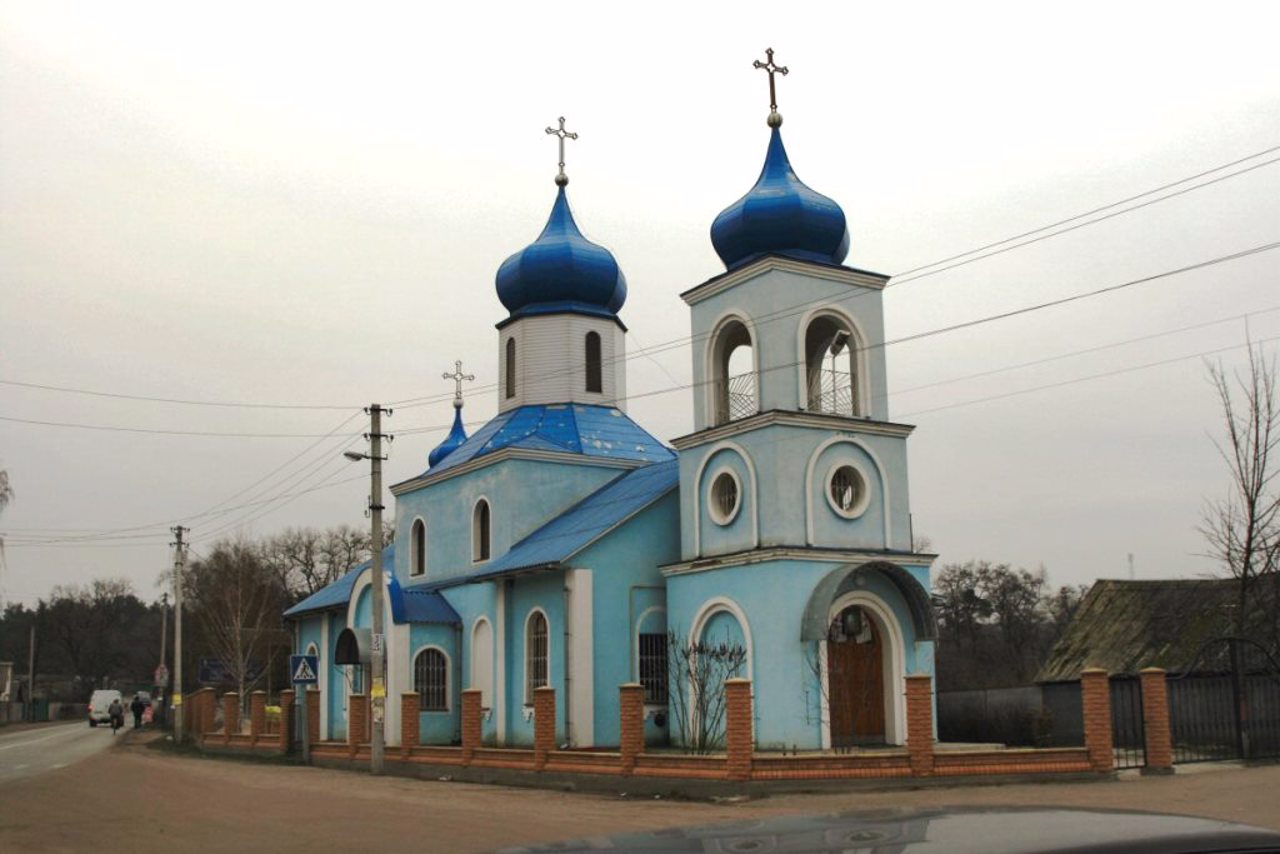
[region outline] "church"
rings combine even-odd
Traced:
[[[559,125],[560,169],[547,223],[535,241],[500,264],[496,291],[508,314],[496,323],[500,372],[497,416],[467,436],[458,391],[453,428],[420,475],[392,486],[396,538],[384,552],[386,695],[420,694],[420,744],[454,744],[461,738],[461,690],[481,691],[484,743],[503,747],[532,745],[535,688],[556,689],[556,743],[580,749],[619,745],[619,684],[644,686],[646,743],[681,747],[698,704],[690,703],[689,656],[731,650],[732,672],[753,682],[756,748],[817,750],[906,741],[905,678],[933,672],[936,627],[929,596],[932,555],[914,552],[909,502],[906,442],[913,428],[889,419],[882,297],[888,277],[844,264],[850,239],[842,207],[799,181],[784,147],[774,88],[775,63],[768,52],[771,110],[763,168],[753,187],[714,219],[709,237],[726,270],[682,292],[690,317],[694,431],[663,442],[627,416],[625,278],[613,254],[583,236],[570,208],[564,164],[565,120]],[[367,563],[288,610],[298,652],[318,655],[321,739],[346,740],[349,697],[370,690],[371,570]],[[396,745],[402,729],[400,702],[386,702],[386,743]]]

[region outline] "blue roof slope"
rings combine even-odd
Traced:
[[[425,590],[403,590],[398,580],[393,573],[387,572],[393,623],[436,623],[461,624],[460,616],[438,592]],[[283,616],[287,618],[348,606],[357,578],[371,566],[371,561],[366,561],[337,580],[323,588],[287,610]],[[393,543],[383,551],[384,570],[394,563],[395,548]]]
[[[469,578],[476,580],[498,575],[518,569],[557,564],[570,559],[600,537],[676,488],[678,484],[678,462],[674,459],[629,471],[610,482],[516,544],[504,555]]]
[[[498,415],[429,471],[433,474],[506,448],[553,451],[599,458],[610,458],[648,462],[661,462],[674,459],[674,453],[615,407],[578,404],[549,404],[523,406]]]

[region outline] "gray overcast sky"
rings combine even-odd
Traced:
[[[570,196],[581,227],[616,254],[631,284],[624,316],[632,352],[690,334],[679,292],[722,271],[706,233],[715,215],[754,183],[767,143],[767,80],[750,66],[771,45],[792,73],[778,83],[788,149],[800,178],[844,206],[852,235],[849,265],[895,274],[1280,146],[1280,4],[869,4],[339,4],[28,3],[0,7],[0,379],[154,397],[337,406],[330,410],[212,408],[112,399],[0,385],[0,417],[163,430],[324,435],[367,402],[432,397],[431,404],[397,408],[388,483],[420,473],[452,414],[440,374],[460,358],[482,387],[495,382],[498,264],[537,235],[554,198],[555,144],[542,130],[562,114],[582,138],[569,145]],[[888,348],[892,416],[919,425],[909,444],[914,524],[948,563],[977,557],[1047,568],[1055,584],[1125,576],[1130,551],[1140,579],[1209,572],[1196,527],[1204,499],[1225,489],[1224,468],[1210,440],[1221,419],[1199,354],[1219,350],[1228,366],[1241,364],[1246,328],[1256,341],[1280,337],[1277,250],[1042,312]],[[169,556],[167,526],[185,519],[200,550],[221,533],[266,534],[290,525],[362,524],[367,470],[339,457],[363,415],[326,439],[194,437],[90,430],[0,421],[0,466],[8,469],[17,498],[0,519],[9,543],[0,597],[32,603],[55,585],[123,575],[148,599]],[[1176,268],[1280,240],[1280,162],[1088,227],[889,289],[884,302],[891,339]],[[629,361],[630,414],[661,439],[691,430],[690,392],[665,390],[691,377],[687,345]],[[497,411],[494,391],[473,391],[465,414],[480,423]],[[974,379],[969,375],[1142,337],[1147,339]],[[1168,360],[1168,364],[1075,383],[1060,383]]]

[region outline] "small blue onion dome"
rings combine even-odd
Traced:
[[[816,192],[800,181],[790,163],[778,128],[774,126],[762,172],[750,191],[719,214],[711,227],[712,244],[728,270],[732,270],[766,255],[774,254],[827,264],[841,264],[848,253],[850,240],[844,213],[835,201]]]
[[[614,314],[623,306],[627,292],[626,280],[613,255],[606,249],[586,239],[576,225],[568,204],[565,188],[561,186],[546,225],[537,239],[531,245],[512,255],[502,264],[496,276],[496,287],[500,300],[513,316],[536,312],[537,307],[549,308],[548,303],[562,310],[584,310],[593,314]]]
[[[450,432],[442,442],[430,452],[428,458],[429,468],[435,466],[465,442],[467,438],[461,417],[462,409],[462,401],[454,399],[455,417]]]

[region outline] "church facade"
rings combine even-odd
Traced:
[[[664,444],[626,415],[625,278],[611,253],[583,237],[569,208],[561,134],[561,169],[549,219],[536,241],[501,264],[495,285],[508,315],[497,324],[498,415],[468,437],[458,394],[453,429],[419,476],[395,485],[395,541],[384,552],[386,695],[420,694],[420,742],[450,745],[461,738],[461,689],[480,689],[485,742],[509,747],[533,743],[533,689],[556,688],[556,743],[585,748],[619,744],[619,684],[644,685],[647,742],[677,744],[688,738],[698,685],[690,685],[689,658],[729,649],[733,672],[753,680],[756,744],[762,750],[905,742],[905,676],[933,673],[935,626],[929,598],[931,555],[913,552],[905,441],[913,429],[889,419],[881,294],[888,277],[844,265],[850,239],[841,207],[799,181],[785,151],[775,106],[763,170],[752,190],[716,217],[710,236],[726,270],[682,293],[691,318],[694,431]],[[370,691],[371,578],[366,564],[289,610],[299,652],[319,655],[322,739],[346,739],[349,697]],[[385,709],[388,744],[399,739],[401,704],[390,700]]]

